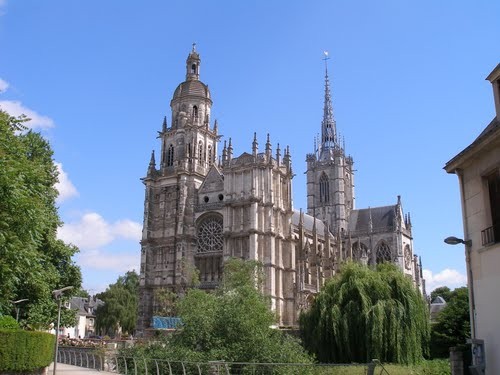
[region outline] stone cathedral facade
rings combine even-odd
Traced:
[[[324,108],[320,139],[315,143],[314,152],[306,156],[307,170],[307,213],[292,207],[292,164],[290,148],[273,147],[268,134],[264,147],[260,148],[255,134],[250,151],[234,156],[231,138],[225,140],[219,157],[220,136],[217,122],[211,119],[212,100],[209,87],[200,80],[200,56],[194,47],[186,61],[186,79],[175,89],[171,103],[171,118],[169,127],[166,117],[158,134],[161,144],[161,155],[152,154],[146,177],[142,178],[145,187],[144,219],[141,246],[140,294],[137,334],[146,336],[158,307],[155,291],[162,288],[182,294],[190,284],[194,266],[199,272],[201,289],[215,289],[221,279],[224,260],[230,257],[258,260],[263,264],[265,272],[264,293],[269,296],[280,326],[296,326],[300,311],[306,308],[325,281],[336,273],[341,263],[350,259],[368,264],[393,261],[424,292],[421,261],[414,253],[410,215],[404,215],[400,198],[392,205],[362,209],[355,209],[353,158],[347,155],[338,137],[331,103],[329,77],[326,70]]]

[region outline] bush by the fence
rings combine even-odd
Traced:
[[[17,321],[13,317],[6,315],[2,315],[4,316],[0,316],[0,329],[19,329],[19,325]]]
[[[55,340],[55,336],[51,334],[43,332],[19,330],[10,330],[0,329],[0,372],[31,372],[48,366],[53,360]]]

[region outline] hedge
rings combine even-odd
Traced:
[[[0,372],[28,372],[47,367],[53,360],[55,341],[55,336],[48,333],[35,331],[15,330],[8,330],[0,329]]]

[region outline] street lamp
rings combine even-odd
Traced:
[[[56,328],[56,334],[55,347],[54,360],[53,375],[56,375],[56,368],[58,357],[58,345],[59,331],[60,325],[61,305],[61,301],[63,293],[68,290],[73,289],[73,286],[68,286],[66,287],[52,291],[52,293],[55,299],[58,300],[58,316]]]
[[[475,307],[475,300],[473,282],[473,275],[470,256],[472,244],[472,239],[465,240],[452,236],[443,239],[445,243],[451,245],[464,244],[465,246],[466,265],[467,275],[469,294],[469,308],[470,312],[471,334],[471,338],[475,339],[476,330]]]
[[[23,302],[25,302],[29,300],[30,299],[21,299],[16,301],[11,301],[11,302],[14,306],[16,310],[16,320],[18,323],[19,319],[19,315],[20,307],[17,305]]]
[[[469,247],[472,245],[472,240],[465,240],[452,236],[445,238],[444,241],[447,244],[452,245],[463,244]]]

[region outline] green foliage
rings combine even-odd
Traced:
[[[331,362],[336,363],[367,362],[373,358],[386,362],[410,364],[420,362],[427,351],[429,336],[429,322],[428,309],[424,299],[409,280],[396,266],[389,264],[380,265],[374,270],[356,263],[348,263],[342,267],[341,272],[328,282],[319,293],[309,311],[300,315],[301,331],[306,348],[317,356],[318,360],[325,363]]]
[[[19,325],[17,321],[13,317],[9,316],[0,316],[0,329],[19,329]]]
[[[135,271],[128,271],[124,276],[120,276],[116,283],[109,285],[105,292],[98,294],[97,297],[103,301],[104,305],[98,307],[96,311],[96,328],[98,332],[114,335],[121,326],[124,334],[134,332],[137,319],[137,307],[138,301],[137,297],[139,284],[139,277]]]
[[[73,262],[72,257],[77,251],[76,247],[64,243],[56,238],[57,228],[61,225],[55,201],[58,193],[54,186],[58,179],[58,173],[52,157],[53,153],[49,144],[40,134],[31,131],[20,133],[19,130],[26,130],[22,123],[23,119],[17,119],[0,110],[0,187],[0,291],[0,313],[9,314],[15,312],[10,300],[29,298],[29,301],[20,307],[20,320],[25,320],[38,305],[51,298],[51,291],[58,288],[69,285],[80,287],[81,275],[79,267]],[[56,315],[44,316],[44,321],[55,322]]]
[[[448,286],[444,286],[434,289],[431,293],[431,301],[433,301],[436,297],[440,296],[447,302],[450,300],[452,292],[451,291]]]
[[[436,323],[432,325],[431,334],[431,356],[434,358],[444,358],[449,356],[449,348],[456,346],[465,345],[466,341],[470,336],[470,321],[469,308],[468,287],[462,287],[454,290],[450,293],[449,301],[439,314]]]
[[[52,362],[54,353],[55,336],[51,334],[43,332],[36,332],[20,330],[0,330],[0,372],[29,372],[46,367]]]
[[[312,359],[305,353],[297,340],[280,331],[270,328],[274,322],[274,316],[269,308],[269,302],[255,286],[261,279],[261,266],[255,262],[238,259],[229,259],[224,266],[224,277],[220,287],[214,294],[195,289],[188,290],[186,294],[177,304],[178,313],[182,320],[184,326],[171,336],[142,346],[138,345],[122,354],[143,357],[176,360],[207,362],[213,360],[220,360],[236,362],[254,362],[311,363]]]
[[[178,298],[177,294],[164,288],[154,290],[155,310],[153,311],[153,315],[168,317],[172,317],[177,316],[177,311],[176,306]]]

